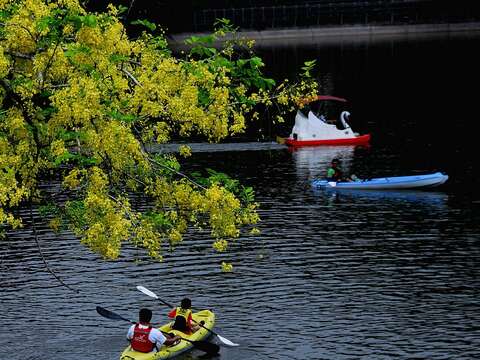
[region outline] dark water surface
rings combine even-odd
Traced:
[[[475,132],[477,90],[468,90],[469,83],[478,84],[478,38],[440,39],[331,47],[290,47],[263,49],[284,65],[275,64],[279,75],[314,54],[327,75],[320,80],[332,87],[328,92],[351,99],[358,111],[353,114],[359,132],[372,132],[372,144],[368,149],[349,147],[321,147],[291,152],[282,147],[262,145],[261,151],[254,151],[254,143],[242,148],[225,144],[215,147],[198,145],[186,168],[209,167],[224,171],[255,187],[261,210],[261,235],[253,239],[240,238],[226,254],[213,253],[208,235],[189,236],[174,253],[166,253],[164,263],[149,262],[138,251],[127,248],[119,262],[105,262],[83,248],[71,234],[53,235],[39,216],[35,216],[41,246],[51,268],[72,288],[79,290],[77,294],[60,285],[45,269],[29,226],[0,243],[0,359],[23,360],[63,359],[68,360],[117,359],[126,342],[127,323],[104,320],[94,312],[97,304],[134,319],[140,306],[154,309],[154,322],[164,322],[167,309],[134,289],[138,285],[146,286],[168,302],[175,303],[185,296],[192,297],[194,306],[211,308],[218,314],[216,332],[242,345],[236,348],[222,347],[219,359],[232,360],[255,359],[480,359],[480,193],[477,188],[480,170]],[[404,175],[442,170],[452,177],[444,187],[432,192],[330,192],[311,189],[308,181],[323,174],[332,157],[342,157],[345,168],[362,176]],[[234,273],[221,274],[219,262],[233,261]],[[198,359],[202,354],[196,350],[178,359]]]

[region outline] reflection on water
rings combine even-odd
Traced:
[[[333,158],[341,159],[341,167],[345,173],[350,173],[351,166],[353,159],[355,146],[318,146],[314,147],[310,147],[290,148],[296,167],[298,178],[312,179],[325,177],[327,170]]]
[[[448,195],[442,192],[403,190],[394,191],[396,190],[368,190],[346,189],[338,190],[330,188],[324,188],[312,187],[313,192],[318,195],[324,195],[325,193],[338,201],[347,201],[356,198],[356,200],[365,201],[371,201],[381,203],[397,202],[410,203],[410,206],[417,204],[418,205],[428,205],[432,210],[436,208],[441,208],[445,206],[448,200]]]

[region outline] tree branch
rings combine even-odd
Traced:
[[[54,277],[59,282],[70,290],[74,292],[78,293],[81,291],[72,288],[61,280],[56,274],[49,266],[44,255],[41,247],[39,243],[36,228],[34,217],[33,218],[32,205],[30,201],[30,214],[33,230],[35,242],[36,242],[39,253],[46,268]]]
[[[154,159],[146,155],[147,160],[153,164],[159,167],[161,167],[170,171],[184,178],[191,183],[196,186],[204,190],[207,190],[207,188],[198,183],[193,180],[188,176],[187,175],[176,170],[172,168],[158,162]]]
[[[29,54],[19,53],[21,52],[8,51],[8,50],[4,52],[12,56],[20,58],[32,60],[33,59],[33,55]]]

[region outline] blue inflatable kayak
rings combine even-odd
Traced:
[[[324,180],[313,180],[312,185],[316,187],[343,189],[363,189],[367,190],[372,189],[372,190],[387,189],[418,189],[435,187],[445,183],[448,179],[448,175],[440,172],[430,174],[406,176],[375,178],[364,180],[360,180],[349,182],[335,182]]]

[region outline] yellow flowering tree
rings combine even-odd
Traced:
[[[147,151],[148,145],[201,135],[209,141],[218,141],[244,130],[248,119],[254,119],[259,105],[273,106],[287,112],[303,97],[314,92],[315,86],[307,77],[312,64],[304,68],[305,80],[293,85],[285,81],[279,84],[262,76],[262,60],[253,54],[250,41],[227,40],[220,49],[211,45],[233,30],[228,22],[221,20],[212,36],[188,39],[192,50],[181,59],[173,56],[163,35],[148,21],[136,20],[146,30],[138,38],[130,39],[120,20],[121,11],[111,5],[105,13],[88,13],[77,0],[0,0],[0,222],[3,230],[21,226],[22,218],[15,215],[15,208],[34,200],[55,216],[51,221],[52,228],[71,228],[89,248],[110,260],[118,257],[123,243],[127,242],[146,249],[153,258],[161,258],[162,247],[176,245],[188,229],[210,229],[215,250],[225,251],[229,239],[238,237],[242,229],[255,232],[254,225],[259,221],[253,190],[222,174],[210,171],[202,176],[182,174],[178,160],[173,154],[154,154]],[[48,201],[39,189],[39,180],[59,177],[70,198],[67,202]],[[142,193],[151,201],[149,211],[138,211],[130,201],[131,193]],[[191,155],[187,146],[180,150],[181,157]]]

